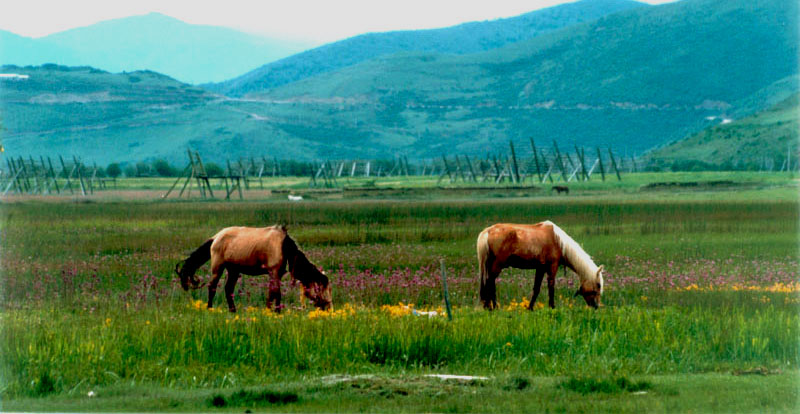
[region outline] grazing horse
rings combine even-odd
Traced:
[[[567,186],[563,186],[557,185],[556,186],[552,186],[551,191],[556,191],[558,195],[559,194],[563,192],[564,192],[567,194],[569,194],[569,189]]]
[[[188,290],[190,282],[193,288],[199,288],[199,282],[195,275],[197,269],[210,259],[212,276],[208,286],[209,291],[208,308],[212,308],[218,282],[224,270],[228,271],[225,287],[225,295],[230,312],[236,312],[233,296],[235,286],[241,273],[252,275],[268,274],[270,278],[268,291],[267,306],[271,308],[274,302],[276,311],[280,311],[281,292],[280,281],[287,267],[293,278],[302,284],[303,290],[301,297],[305,296],[318,308],[325,310],[331,307],[331,292],[328,278],[311,263],[288,234],[285,226],[273,226],[262,228],[238,227],[224,228],[197,249],[186,259],[178,263],[175,270],[180,277],[181,285],[184,290]]]
[[[544,274],[548,276],[549,307],[555,308],[554,295],[555,279],[559,266],[564,264],[580,276],[580,286],[574,296],[582,295],[589,306],[597,309],[603,288],[602,266],[598,267],[580,245],[550,220],[532,225],[514,224],[495,224],[483,230],[479,235],[477,241],[477,253],[480,271],[480,300],[484,307],[489,310],[497,308],[495,280],[503,269],[509,267],[524,269],[535,269],[536,273],[533,292],[528,308],[532,310],[539,293]]]

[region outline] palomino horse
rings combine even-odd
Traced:
[[[289,236],[284,226],[274,226],[263,228],[237,227],[224,228],[197,249],[187,258],[176,265],[176,272],[180,277],[182,287],[187,291],[191,282],[193,288],[199,288],[199,282],[195,275],[197,269],[210,259],[212,276],[209,286],[208,308],[212,308],[218,282],[224,270],[228,271],[225,287],[225,295],[230,312],[236,312],[233,296],[235,286],[241,273],[252,275],[268,274],[270,278],[267,302],[267,306],[271,308],[274,300],[276,311],[280,311],[281,292],[280,281],[287,265],[293,279],[298,280],[303,286],[303,295],[307,298],[318,308],[325,310],[331,307],[331,292],[328,278],[311,263]]]
[[[559,267],[562,263],[580,276],[580,286],[575,296],[582,295],[589,306],[597,309],[603,288],[602,266],[598,267],[580,245],[550,220],[532,225],[512,224],[495,224],[483,230],[479,235],[477,241],[477,253],[480,270],[480,299],[486,310],[497,308],[495,280],[503,269],[509,267],[524,269],[535,269],[536,273],[533,292],[528,308],[532,310],[539,293],[544,274],[547,273],[549,301],[550,308],[555,308],[554,296],[555,278]]]

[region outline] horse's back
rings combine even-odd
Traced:
[[[525,261],[529,260],[543,262],[555,254],[555,241],[553,233],[553,224],[548,221],[532,224],[499,223],[488,227],[480,234],[486,234],[486,238],[489,249],[496,258],[502,261],[516,259]]]
[[[504,223],[498,223],[488,227],[481,232],[487,234],[490,240],[496,240],[500,239],[505,240],[524,240],[533,237],[550,237],[553,233],[553,223],[549,221],[539,222],[540,223],[530,224]]]
[[[211,246],[212,258],[227,263],[248,267],[272,268],[278,266],[282,263],[282,246],[286,233],[284,229],[276,226],[262,228],[244,227],[230,227],[223,229],[214,236],[214,241]]]

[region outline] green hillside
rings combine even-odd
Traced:
[[[637,154],[676,141],[718,123],[720,118],[740,119],[798,93],[797,2],[787,0],[741,1],[685,0],[679,3],[631,9],[487,52],[466,55],[408,52],[373,59],[341,70],[312,77],[240,99],[217,95],[151,72],[111,74],[89,68],[41,67],[3,67],[2,71],[30,75],[26,81],[0,80],[0,108],[6,154],[14,156],[76,154],[99,163],[164,158],[182,165],[187,146],[201,151],[205,159],[221,162],[245,156],[306,160],[369,158],[437,158],[446,152],[472,155],[505,154],[509,140],[515,141],[519,157],[529,157],[529,137],[545,148],[557,139],[560,148],[610,146],[620,153]]]
[[[391,100],[405,94],[411,98],[399,98],[400,103],[471,104],[506,106],[511,105],[578,105],[597,107],[625,108],[641,106],[658,110],[729,109],[731,104],[798,72],[798,4],[791,0],[686,0],[681,2],[620,12],[589,23],[575,25],[501,48],[482,53],[459,56],[430,53],[395,54],[270,90],[256,96],[279,99],[318,98],[324,99],[357,97],[375,102]]]
[[[166,74],[187,83],[216,82],[238,76],[267,62],[276,60],[304,50],[309,45],[257,36],[222,27],[189,24],[159,13],[143,15],[105,21],[84,27],[72,29],[35,39],[0,31],[0,64],[35,65],[50,63],[73,66],[90,66],[113,72],[140,70],[151,70]]]
[[[512,43],[530,39],[554,30],[599,18],[616,12],[647,5],[629,0],[584,0],[535,11],[510,18],[468,23],[446,28],[426,30],[369,33],[329,44],[262,66],[237,78],[217,84],[204,86],[211,90],[231,96],[239,96],[276,87],[310,77],[338,70],[371,59],[396,53],[413,51],[452,54],[468,54],[494,49]]]
[[[293,108],[226,99],[154,72],[142,71],[113,74],[92,68],[45,65],[40,67],[1,66],[0,73],[13,73],[30,76],[24,80],[0,80],[0,132],[6,156],[80,156],[85,160],[103,165],[113,162],[123,162],[163,158],[176,165],[186,163],[185,151],[188,147],[200,151],[206,159],[222,163],[242,157],[263,156],[302,160],[320,158],[332,148],[341,148],[338,142],[318,142],[288,133],[279,126],[298,117]]]
[[[667,5],[629,10],[484,53],[461,56],[429,54],[403,54],[379,58],[343,70],[306,79],[253,96],[266,100],[318,106],[321,116],[329,116],[332,123],[344,124],[359,118],[377,141],[404,142],[428,141],[429,154],[438,152],[437,146],[469,153],[483,153],[495,149],[497,142],[534,137],[548,143],[555,139],[567,145],[612,145],[638,153],[685,136],[710,125],[706,118],[738,110],[733,106],[766,89],[773,93],[793,86],[778,81],[798,73],[797,2],[787,0],[751,1],[688,0]],[[765,109],[750,98],[747,111]],[[337,107],[337,102],[352,102],[351,106]]]
[[[661,169],[762,169],[777,170],[783,167],[789,151],[795,163],[798,158],[800,139],[800,94],[795,94],[767,110],[742,119],[710,127],[686,139],[653,151],[647,157],[652,166]]]

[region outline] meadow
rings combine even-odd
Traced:
[[[313,411],[504,411],[525,409],[563,411],[793,411],[798,405],[800,326],[799,219],[796,179],[775,174],[759,177],[754,174],[738,179],[747,186],[685,191],[642,191],[640,184],[577,186],[570,197],[519,192],[397,197],[379,200],[320,196],[297,204],[275,197],[236,202],[130,200],[119,197],[56,200],[6,199],[2,205],[0,348],[2,409],[12,410]],[[263,226],[283,222],[313,262],[325,269],[333,283],[334,311],[322,312],[299,307],[296,286],[285,276],[283,287],[286,307],[280,315],[264,308],[266,279],[244,276],[235,293],[239,313],[228,313],[219,294],[215,310],[205,309],[206,290],[184,292],[175,279],[174,264],[222,227],[233,225]],[[578,277],[559,272],[555,310],[545,308],[546,292],[533,312],[525,310],[533,282],[529,271],[506,270],[498,282],[499,311],[487,312],[478,307],[475,238],[482,228],[496,222],[535,222],[548,219],[558,223],[607,269],[603,306],[595,312],[573,295]],[[439,261],[444,262],[454,320],[444,317]],[[681,181],[674,176],[641,176],[628,182]],[[487,379],[441,380],[428,374],[474,375]]]

